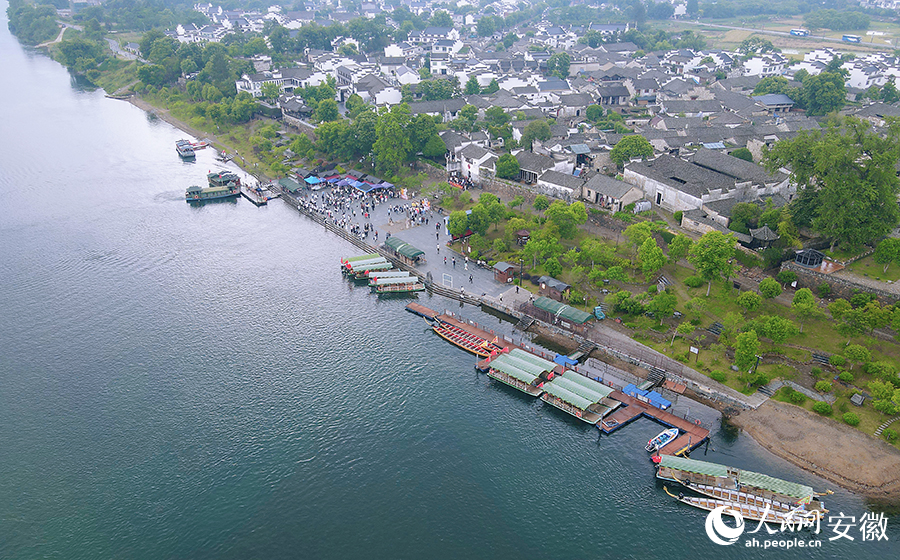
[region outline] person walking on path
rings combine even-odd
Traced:
[[[437,253],[439,254],[440,250],[440,246],[438,243],[436,246]]]
[[[469,281],[471,285],[473,282],[473,277],[470,273],[469,277]]]
[[[444,261],[444,265],[448,264],[447,263],[447,258],[445,255],[443,261]]]
[[[452,265],[455,270],[456,261],[455,257],[455,255],[452,259]]]

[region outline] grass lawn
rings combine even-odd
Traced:
[[[851,264],[848,268],[858,275],[868,277],[878,281],[888,281],[895,282],[900,280],[900,266],[892,262],[888,267],[887,272],[884,272],[884,266],[875,262],[872,256],[870,255]]]

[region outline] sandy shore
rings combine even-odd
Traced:
[[[770,400],[756,410],[743,411],[731,420],[770,452],[847,489],[870,498],[893,503],[900,502],[900,452],[894,447],[850,427],[821,417],[804,409],[776,401]]]
[[[731,420],[770,452],[845,488],[870,498],[892,502],[900,502],[900,450],[849,427],[820,417],[796,406],[769,400],[758,409],[742,412]],[[197,138],[207,138],[221,150],[234,152],[233,148],[223,143],[213,135],[194,129],[170,114],[167,110],[154,107],[137,96],[130,96],[127,101],[144,110],[153,113],[170,124]]]

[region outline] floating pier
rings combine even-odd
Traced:
[[[698,424],[691,422],[636,398],[631,397],[620,391],[613,391],[609,397],[625,405],[604,418],[598,426],[602,432],[608,434],[642,416],[646,416],[668,427],[678,428],[681,434],[663,449],[659,454],[683,455],[700,445],[709,437],[710,431]]]

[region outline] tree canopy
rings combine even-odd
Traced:
[[[772,172],[786,165],[792,170],[791,179],[798,189],[798,194],[790,207],[797,226],[808,226],[831,241],[833,251],[835,244],[846,248],[859,246],[885,236],[900,220],[900,211],[896,202],[900,186],[895,167],[900,155],[900,121],[890,118],[882,136],[873,132],[867,122],[850,116],[832,122],[823,130],[801,132],[796,138],[779,142],[765,154],[765,164]]]
[[[645,159],[651,157],[654,153],[652,145],[643,136],[637,135],[628,135],[619,140],[611,151],[610,156],[613,162],[620,166],[626,162],[633,158],[640,158]]]
[[[736,240],[732,234],[726,235],[718,231],[709,231],[691,245],[690,253],[688,257],[689,262],[694,265],[697,272],[703,279],[708,281],[707,297],[709,294],[712,281],[722,277],[730,277],[734,272],[734,266],[730,261],[734,256]]]

